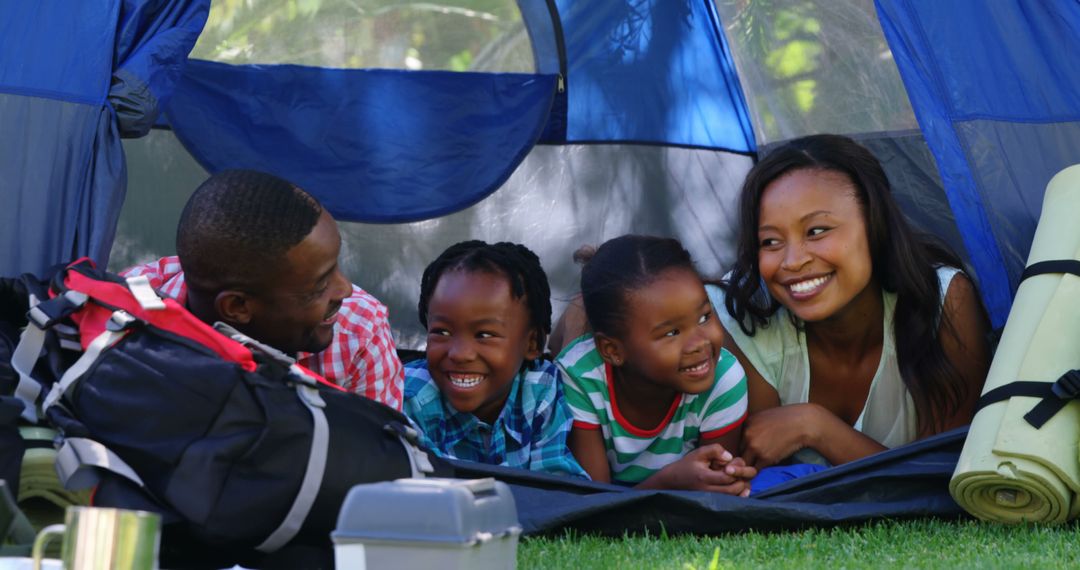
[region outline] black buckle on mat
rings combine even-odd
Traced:
[[[1069,370],[1050,386],[1050,394],[1047,395],[1023,417],[1029,424],[1038,429],[1067,405],[1070,401],[1080,397],[1080,370]]]
[[[1080,397],[1080,370],[1070,370],[1064,374],[1052,385],[1051,390],[1053,394],[1062,400],[1071,400]]]
[[[1028,413],[1024,415],[1024,419],[1034,428],[1039,429],[1051,418],[1071,401],[1080,398],[1080,370],[1071,370],[1061,375],[1054,383],[1030,381],[1015,381],[996,388],[982,395],[976,405],[976,411],[995,403],[1014,397],[1033,397],[1041,399]]]

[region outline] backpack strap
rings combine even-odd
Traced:
[[[65,371],[59,382],[55,383],[46,397],[42,405],[42,411],[44,412],[57,403],[99,358],[103,351],[114,345],[127,334],[129,328],[139,321],[123,310],[118,310],[113,312],[106,325],[104,331],[98,334],[75,363]]]
[[[152,286],[147,276],[141,275],[126,278],[128,288],[134,296],[139,305],[145,310],[165,310],[167,306],[164,301],[157,293]]]
[[[32,377],[32,372],[45,344],[47,330],[57,325],[60,320],[70,315],[85,305],[89,297],[81,292],[68,290],[64,294],[41,303],[32,293],[29,297],[30,309],[27,314],[28,324],[21,334],[19,343],[12,355],[11,362],[12,368],[19,374],[19,381],[14,395],[25,404],[21,417],[32,423],[37,423],[39,419],[37,402],[42,390],[42,385]]]
[[[411,478],[422,478],[432,475],[435,471],[428,455],[420,446],[418,432],[415,428],[399,422],[392,422],[385,425],[382,429],[388,434],[397,438],[404,448],[410,463]]]
[[[251,338],[226,323],[218,321],[214,323],[213,328],[217,332],[247,348],[253,353],[257,352],[274,363],[287,369],[293,374],[313,381],[326,387],[340,391],[346,391],[344,388],[327,380],[319,374],[298,365],[296,359],[275,348]]]
[[[61,483],[69,490],[88,488],[96,486],[100,478],[95,470],[100,469],[117,474],[145,489],[145,484],[131,466],[101,443],[87,438],[65,438],[57,453],[56,468]]]
[[[256,549],[263,552],[272,552],[278,550],[296,536],[311,510],[319,491],[325,471],[329,448],[329,430],[327,418],[323,409],[327,405],[318,393],[317,384],[313,378],[308,377],[300,367],[293,365],[290,369],[291,375],[297,379],[296,389],[301,401],[312,415],[314,424],[313,437],[306,471],[299,490],[284,520]]]
[[[32,378],[31,373],[41,353],[45,340],[45,331],[31,324],[26,327],[21,334],[19,343],[12,355],[11,362],[12,367],[18,374],[19,380],[14,394],[23,404],[22,418],[31,423],[36,424],[39,419],[37,407],[37,402],[42,390],[41,384]]]

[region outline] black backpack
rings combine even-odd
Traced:
[[[173,299],[160,297],[143,277],[126,279],[96,269],[89,260],[80,260],[55,273],[48,288],[25,277],[9,288],[26,293],[27,324],[11,362],[18,379],[14,392],[26,405],[22,415],[27,422],[44,421],[61,432],[57,464],[62,479],[71,488],[96,485],[95,505],[153,510],[163,515],[162,565],[186,565],[193,549],[214,550],[213,565],[250,561],[259,552],[275,552],[287,544],[327,547],[341,502],[354,484],[428,475],[451,476],[451,469],[418,446],[416,434],[400,411],[343,390],[295,363],[291,358],[220,323],[210,328]]]

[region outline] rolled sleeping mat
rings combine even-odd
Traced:
[[[1023,417],[1044,400],[1038,397],[1014,396],[986,406],[976,413],[949,487],[952,495],[959,505],[979,519],[1007,523],[1035,522],[1061,523],[1076,517],[1080,508],[1080,448],[1080,403],[1073,399],[1037,429]],[[1080,276],[1066,273],[1049,273],[1030,276],[1020,284],[985,383],[983,394],[1019,380],[1053,384],[1066,372],[1080,368]],[[1080,205],[1080,164],[1059,172],[1048,185],[1027,265],[1053,260],[1080,260],[1080,225],[1075,217]]]

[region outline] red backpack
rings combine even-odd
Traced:
[[[342,389],[295,363],[293,359],[220,323],[211,328],[174,300],[160,295],[142,278],[125,279],[99,270],[88,260],[80,260],[55,273],[49,287],[24,279],[28,323],[11,360],[18,377],[15,393],[25,404],[23,415],[27,421],[44,421],[60,431],[57,469],[70,488],[96,485],[95,505],[154,510],[163,515],[162,565],[188,562],[182,555],[197,543],[218,552],[217,564],[244,561],[254,552],[272,552],[289,543],[327,546],[342,499],[354,484],[430,474],[451,475],[449,468],[418,446],[415,432],[401,412]]]

